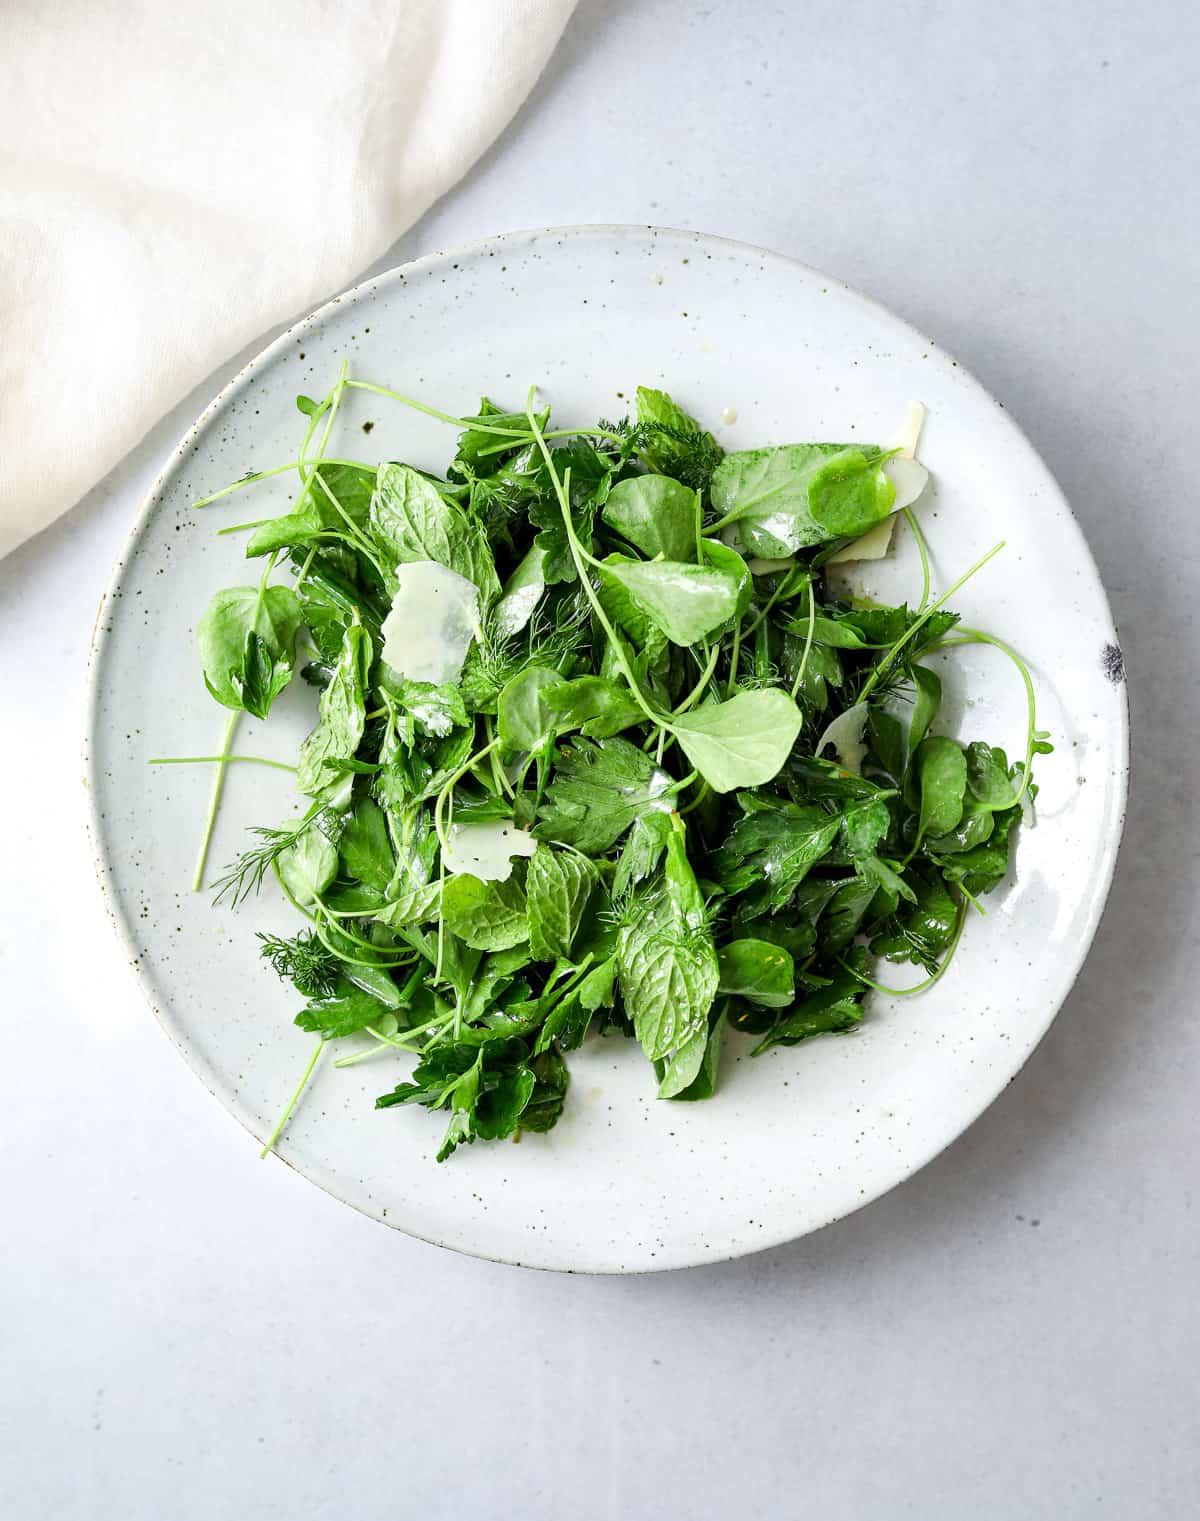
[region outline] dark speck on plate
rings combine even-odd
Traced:
[[[1101,656],[1104,672],[1108,680],[1114,685],[1118,685],[1125,679],[1125,669],[1123,653],[1118,645],[1114,643],[1106,643],[1103,647]]]

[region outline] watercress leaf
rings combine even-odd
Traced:
[[[695,560],[698,514],[697,493],[666,475],[650,474],[628,477],[611,488],[602,513],[603,520],[650,559],[660,556],[667,561],[685,562]]]
[[[1007,759],[1004,751],[979,741],[968,744],[966,751],[968,793],[977,807],[989,811],[1001,811],[1012,807],[1016,801],[1016,790],[1010,777]]]
[[[354,622],[345,631],[333,676],[320,698],[318,725],[300,746],[297,780],[299,791],[309,795],[319,795],[331,784],[324,768],[327,760],[353,758],[363,735],[365,724],[365,695],[368,687],[372,653],[370,637],[360,623]]]
[[[744,998],[761,1005],[774,1008],[788,1007],[794,999],[795,985],[795,970],[792,955],[781,946],[760,939],[744,938],[730,942],[717,950],[720,973],[719,992]]]
[[[918,665],[912,665],[910,672],[914,687],[913,709],[911,717],[908,738],[908,751],[910,759],[914,757],[919,746],[927,734],[940,706],[942,693],[940,677],[930,668]]]
[[[627,591],[636,606],[676,644],[687,647],[731,619],[737,604],[740,588],[734,577],[722,571],[676,561],[639,562],[610,556],[604,563],[602,577],[613,579]]]
[[[904,736],[899,720],[882,709],[871,707],[868,718],[867,733],[871,752],[881,771],[897,783],[902,782],[904,769]]]
[[[667,646],[667,636],[636,601],[622,583],[611,576],[602,572],[608,568],[630,563],[626,557],[613,554],[605,558],[601,563],[603,569],[593,577],[593,589],[602,608],[609,620],[639,650],[651,661],[660,656]]]
[[[737,522],[744,547],[752,554],[767,559],[788,557],[801,548],[861,534],[890,514],[896,489],[879,463],[879,452],[832,444],[795,444],[728,454],[713,473],[710,491],[713,507],[727,522]]]
[[[537,839],[560,842],[593,856],[606,852],[638,817],[651,812],[670,813],[671,778],[635,745],[616,737],[600,741],[581,740],[561,752],[533,833]]]
[[[722,885],[729,894],[740,896],[734,915],[740,919],[783,910],[812,867],[828,853],[842,825],[840,814],[831,815],[819,806],[772,802],[750,796],[738,799],[744,810],[713,858]]]
[[[550,961],[569,958],[589,899],[600,879],[598,869],[585,857],[573,851],[557,851],[544,844],[538,848],[530,860],[526,882],[530,951],[537,959]]]
[[[261,590],[257,587],[235,587],[216,592],[199,622],[196,636],[205,682],[216,700],[232,710],[245,707],[242,692],[248,676],[245,665],[249,636],[257,635],[261,652],[283,677],[282,685],[290,676],[294,662],[295,637],[301,620],[301,607],[295,594],[289,587],[271,586]],[[255,716],[265,716],[265,708]]]
[[[700,545],[703,563],[731,577],[736,583],[737,593],[732,617],[739,620],[746,612],[753,597],[753,577],[744,557],[720,540],[704,538]]]
[[[802,728],[803,718],[795,703],[780,689],[763,689],[738,693],[723,703],[705,705],[671,719],[670,729],[693,766],[716,792],[760,785],[774,778],[786,760]]]
[[[955,829],[961,819],[966,785],[966,758],[960,745],[952,739],[941,736],[927,736],[918,745],[912,762],[920,801],[917,843],[929,836],[944,835]]]
[[[966,891],[976,896],[992,891],[1008,874],[1012,841],[1011,830],[1021,816],[1021,807],[1017,805],[1010,810],[994,813],[992,832],[985,841],[964,852],[935,858],[945,880],[962,884]]]
[[[283,549],[308,545],[331,533],[347,536],[347,519],[356,527],[364,526],[377,475],[372,468],[322,462],[316,469],[310,482],[305,486],[297,503],[289,513],[259,525],[248,538],[245,552],[248,559]]]
[[[953,830],[941,835],[926,837],[924,849],[931,854],[940,856],[951,855],[967,852],[986,841],[992,833],[995,814],[993,810],[983,807],[968,794],[959,822]]]
[[[505,949],[525,942],[529,936],[525,892],[515,875],[503,881],[484,881],[465,873],[446,879],[442,894],[442,915],[446,928],[473,949],[495,950]]]

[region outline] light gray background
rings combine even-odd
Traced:
[[[1193,1517],[1199,1488],[1195,1019],[1197,636],[1197,99],[1200,29],[1192,3],[1054,3],[585,3],[527,109],[475,171],[384,263],[509,227],[588,221],[650,221],[723,233],[789,251],[873,293],[952,350],[1011,409],[1059,477],[1096,552],[1124,638],[1131,684],[1136,775],[1125,845],[1108,914],[1080,982],[1044,1044],[1001,1100],[941,1159],[880,1203],[808,1240],[734,1265],[636,1280],[558,1278],[461,1259],[381,1230],[254,1151],[179,1060],[146,1011],[99,908],[85,846],[78,752],[88,633],[116,551],[160,461],[233,364],[189,397],[77,510],[0,565],[3,1054],[0,1058],[0,1512],[8,1521],[451,1516],[950,1518]]]

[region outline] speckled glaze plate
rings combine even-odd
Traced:
[[[470,412],[483,392],[515,408],[536,380],[561,421],[622,413],[637,383],[667,387],[732,449],[813,437],[888,440],[916,398],[930,409],[921,452],[934,482],[920,509],[943,588],[1000,537],[1008,546],[953,602],[968,622],[1014,640],[1032,666],[1056,752],[1038,762],[1038,824],[1021,832],[1014,876],[969,926],[953,972],[919,1000],[876,999],[858,1032],[748,1059],[746,1042],[730,1037],[716,1100],[695,1106],[656,1102],[651,1071],[631,1043],[601,1039],[574,1055],[567,1113],[551,1134],[462,1150],[443,1167],[432,1160],[443,1125],[420,1110],[374,1111],[373,1098],[400,1079],[403,1057],[321,1070],[279,1147],[282,1158],[326,1190],[386,1224],[466,1253],[545,1268],[626,1273],[726,1259],[796,1237],[862,1206],[913,1173],[961,1133],[1014,1076],[1055,1015],[1087,952],[1108,889],[1121,827],[1127,775],[1127,712],[1115,632],[1094,563],[1055,481],[1005,412],[943,351],[872,301],[785,257],[707,236],[646,228],[585,227],[502,236],[391,271],[324,307],[268,347],[211,404],[183,440],[140,515],[97,623],[87,744],[94,844],[107,903],[156,1014],[198,1076],[255,1137],[264,1137],[307,1060],[310,1042],[291,1026],[297,1001],[258,957],[255,929],[291,932],[292,911],[269,892],[233,912],[187,890],[211,780],[209,767],[148,768],[150,755],[212,753],[225,722],[200,680],[193,630],[214,589],[250,581],[236,537],[214,537],[215,528],[282,511],[292,488],[286,476],[199,513],[191,503],[239,475],[293,458],[297,437],[296,392],[323,394],[341,366],[457,413]],[[994,651],[970,649],[945,656],[946,720],[1017,752],[1024,732],[1023,694],[1011,667]],[[445,468],[454,435],[438,423],[361,391],[351,395],[334,452]],[[224,864],[246,844],[246,828],[293,812],[286,774],[233,767],[210,860]],[[240,747],[290,760],[312,720],[312,694],[296,681],[264,725],[244,724]],[[860,589],[892,600],[920,589],[915,549],[903,534],[891,558],[858,572]],[[248,1138],[244,1165],[259,1166]]]

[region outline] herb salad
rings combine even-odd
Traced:
[[[241,760],[293,770],[304,811],[256,838],[215,884],[217,897],[238,904],[273,877],[300,917],[292,937],[259,935],[263,957],[304,1003],[294,1022],[316,1040],[306,1069],[263,1152],[272,1149],[326,1046],[351,1038],[337,1066],[408,1052],[412,1073],[376,1099],[378,1108],[413,1103],[448,1114],[439,1162],[463,1143],[552,1128],[568,1100],[568,1054],[587,1038],[628,1036],[641,1044],[661,1099],[706,1100],[717,1090],[724,1032],[749,1040],[751,1053],[855,1028],[871,991],[913,994],[944,975],[970,912],[1007,875],[1016,826],[1033,798],[1032,757],[1051,748],[1037,725],[1033,681],[1018,654],[995,635],[963,627],[946,601],[1003,546],[997,545],[936,598],[913,504],[924,485],[913,428],[901,449],[814,442],[728,453],[662,390],[638,389],[636,416],[583,428],[555,426],[533,391],[521,412],[482,402],[475,417],[455,417],[343,373],[324,399],[297,398],[306,426],[295,460],[248,476],[201,502],[204,507],[267,477],[293,471],[300,486],[288,513],[221,531],[249,530],[247,557],[265,561],[258,584],[218,591],[197,626],[199,657],[209,693],[231,713],[218,755],[162,759],[217,763],[195,886],[200,887],[227,764]],[[929,654],[976,642],[995,646],[1014,662],[1028,700],[1023,756],[934,733],[942,689]],[[348,388],[390,397],[459,429],[444,479],[399,461],[373,466],[333,454],[334,423]],[[865,605],[834,594],[829,562],[880,553],[899,515],[917,536],[925,582],[915,607]],[[239,714],[263,719],[297,670],[317,695],[317,722],[292,765],[236,751]],[[916,966],[921,980],[890,988],[875,975],[880,960]]]

